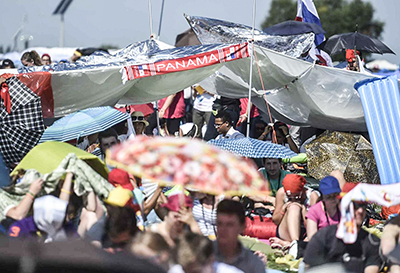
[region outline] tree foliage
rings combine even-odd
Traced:
[[[374,9],[371,3],[360,0],[313,0],[318,12],[322,26],[326,32],[326,37],[329,37],[335,34],[351,32],[357,31],[375,38],[380,38],[384,27],[384,23],[373,19]],[[263,29],[278,23],[289,20],[294,20],[297,12],[297,0],[272,0],[269,14],[262,24]]]

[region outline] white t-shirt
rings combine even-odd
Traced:
[[[207,93],[203,93],[202,95],[198,94],[193,104],[193,108],[199,111],[206,112],[211,112],[213,103],[214,103],[215,97]]]

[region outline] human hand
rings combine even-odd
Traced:
[[[4,83],[6,80],[6,78],[2,77],[0,77],[0,84]]]
[[[283,131],[284,135],[288,135],[289,134],[289,130],[287,126],[283,125],[278,128],[281,129]]]
[[[30,192],[35,195],[37,195],[40,191],[42,187],[43,183],[43,180],[40,178],[32,182],[29,188],[29,192]]]
[[[195,221],[193,217],[192,210],[191,208],[182,207],[179,212],[179,218],[180,222],[184,223],[188,225],[189,225]]]
[[[254,255],[258,256],[264,264],[265,266],[267,263],[267,256],[263,253],[259,251],[255,251],[257,252],[254,252]]]

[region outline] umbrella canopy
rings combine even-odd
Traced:
[[[284,146],[251,138],[242,138],[240,139],[226,139],[210,140],[208,143],[216,146],[220,148],[231,152],[244,157],[255,158],[290,158],[298,155],[292,151],[288,148]]]
[[[74,153],[79,159],[83,160],[90,166],[98,173],[107,179],[108,170],[103,161],[102,161],[96,156],[67,143],[51,141],[36,145],[21,161],[14,169],[11,175],[16,174],[19,169],[34,169],[43,174],[49,173],[56,169],[64,158],[70,153]]]
[[[351,33],[347,33],[334,35],[320,45],[319,44],[318,48],[323,50],[332,55],[341,53],[347,49],[354,49],[365,52],[372,53],[380,53],[378,54],[388,53],[395,54],[389,47],[379,40],[357,32],[353,32]]]
[[[104,106],[102,107],[97,107],[85,109],[68,115],[56,121],[53,125],[46,129],[39,142],[54,141],[60,141],[62,142],[79,138],[80,137],[86,136],[103,131],[131,117],[130,115],[117,110],[108,106]]]
[[[316,139],[309,144],[305,146],[308,160],[308,171],[310,175],[319,180],[330,174],[334,170],[338,170],[343,171],[346,181],[359,182],[375,184],[380,184],[380,181],[377,167],[372,149],[372,146],[363,136],[349,133],[335,132],[326,131]]]
[[[19,161],[36,145],[45,129],[43,119],[40,98],[35,94],[14,76],[7,79],[1,86],[0,119],[0,151],[6,164],[9,165]]]
[[[314,23],[309,23],[300,21],[296,21],[290,20],[292,21],[287,21],[268,27],[263,30],[266,33],[270,35],[279,35],[283,36],[294,35],[305,33],[309,33],[311,32],[315,34],[319,34],[326,33],[326,31],[320,26]]]
[[[97,248],[89,243],[82,240],[77,240],[42,244],[34,241],[23,241],[18,239],[7,237],[0,237],[1,264],[3,272],[20,272],[22,267],[25,272],[40,273],[61,271],[60,272],[76,273],[79,272],[130,272],[134,273],[147,272],[165,272],[159,267],[149,262],[130,255],[118,253],[112,254]]]
[[[194,140],[187,138],[166,138],[158,137],[150,138],[143,136],[138,136],[119,145],[115,145],[107,154],[107,164],[125,169],[133,174],[157,181],[162,185],[173,185],[178,184],[207,193],[219,195],[223,193],[230,194],[252,194],[263,195],[268,194],[268,189],[266,184],[261,177],[254,163],[250,160],[239,157],[198,140]]]

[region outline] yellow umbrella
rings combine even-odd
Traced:
[[[56,169],[64,158],[70,153],[75,153],[78,158],[84,161],[103,177],[107,178],[108,174],[108,170],[103,161],[102,161],[96,156],[80,149],[67,143],[61,142],[52,141],[48,141],[38,145],[33,148],[21,161],[16,167],[11,174],[12,175],[16,174],[19,169],[34,169],[38,171],[43,174],[49,173]]]

